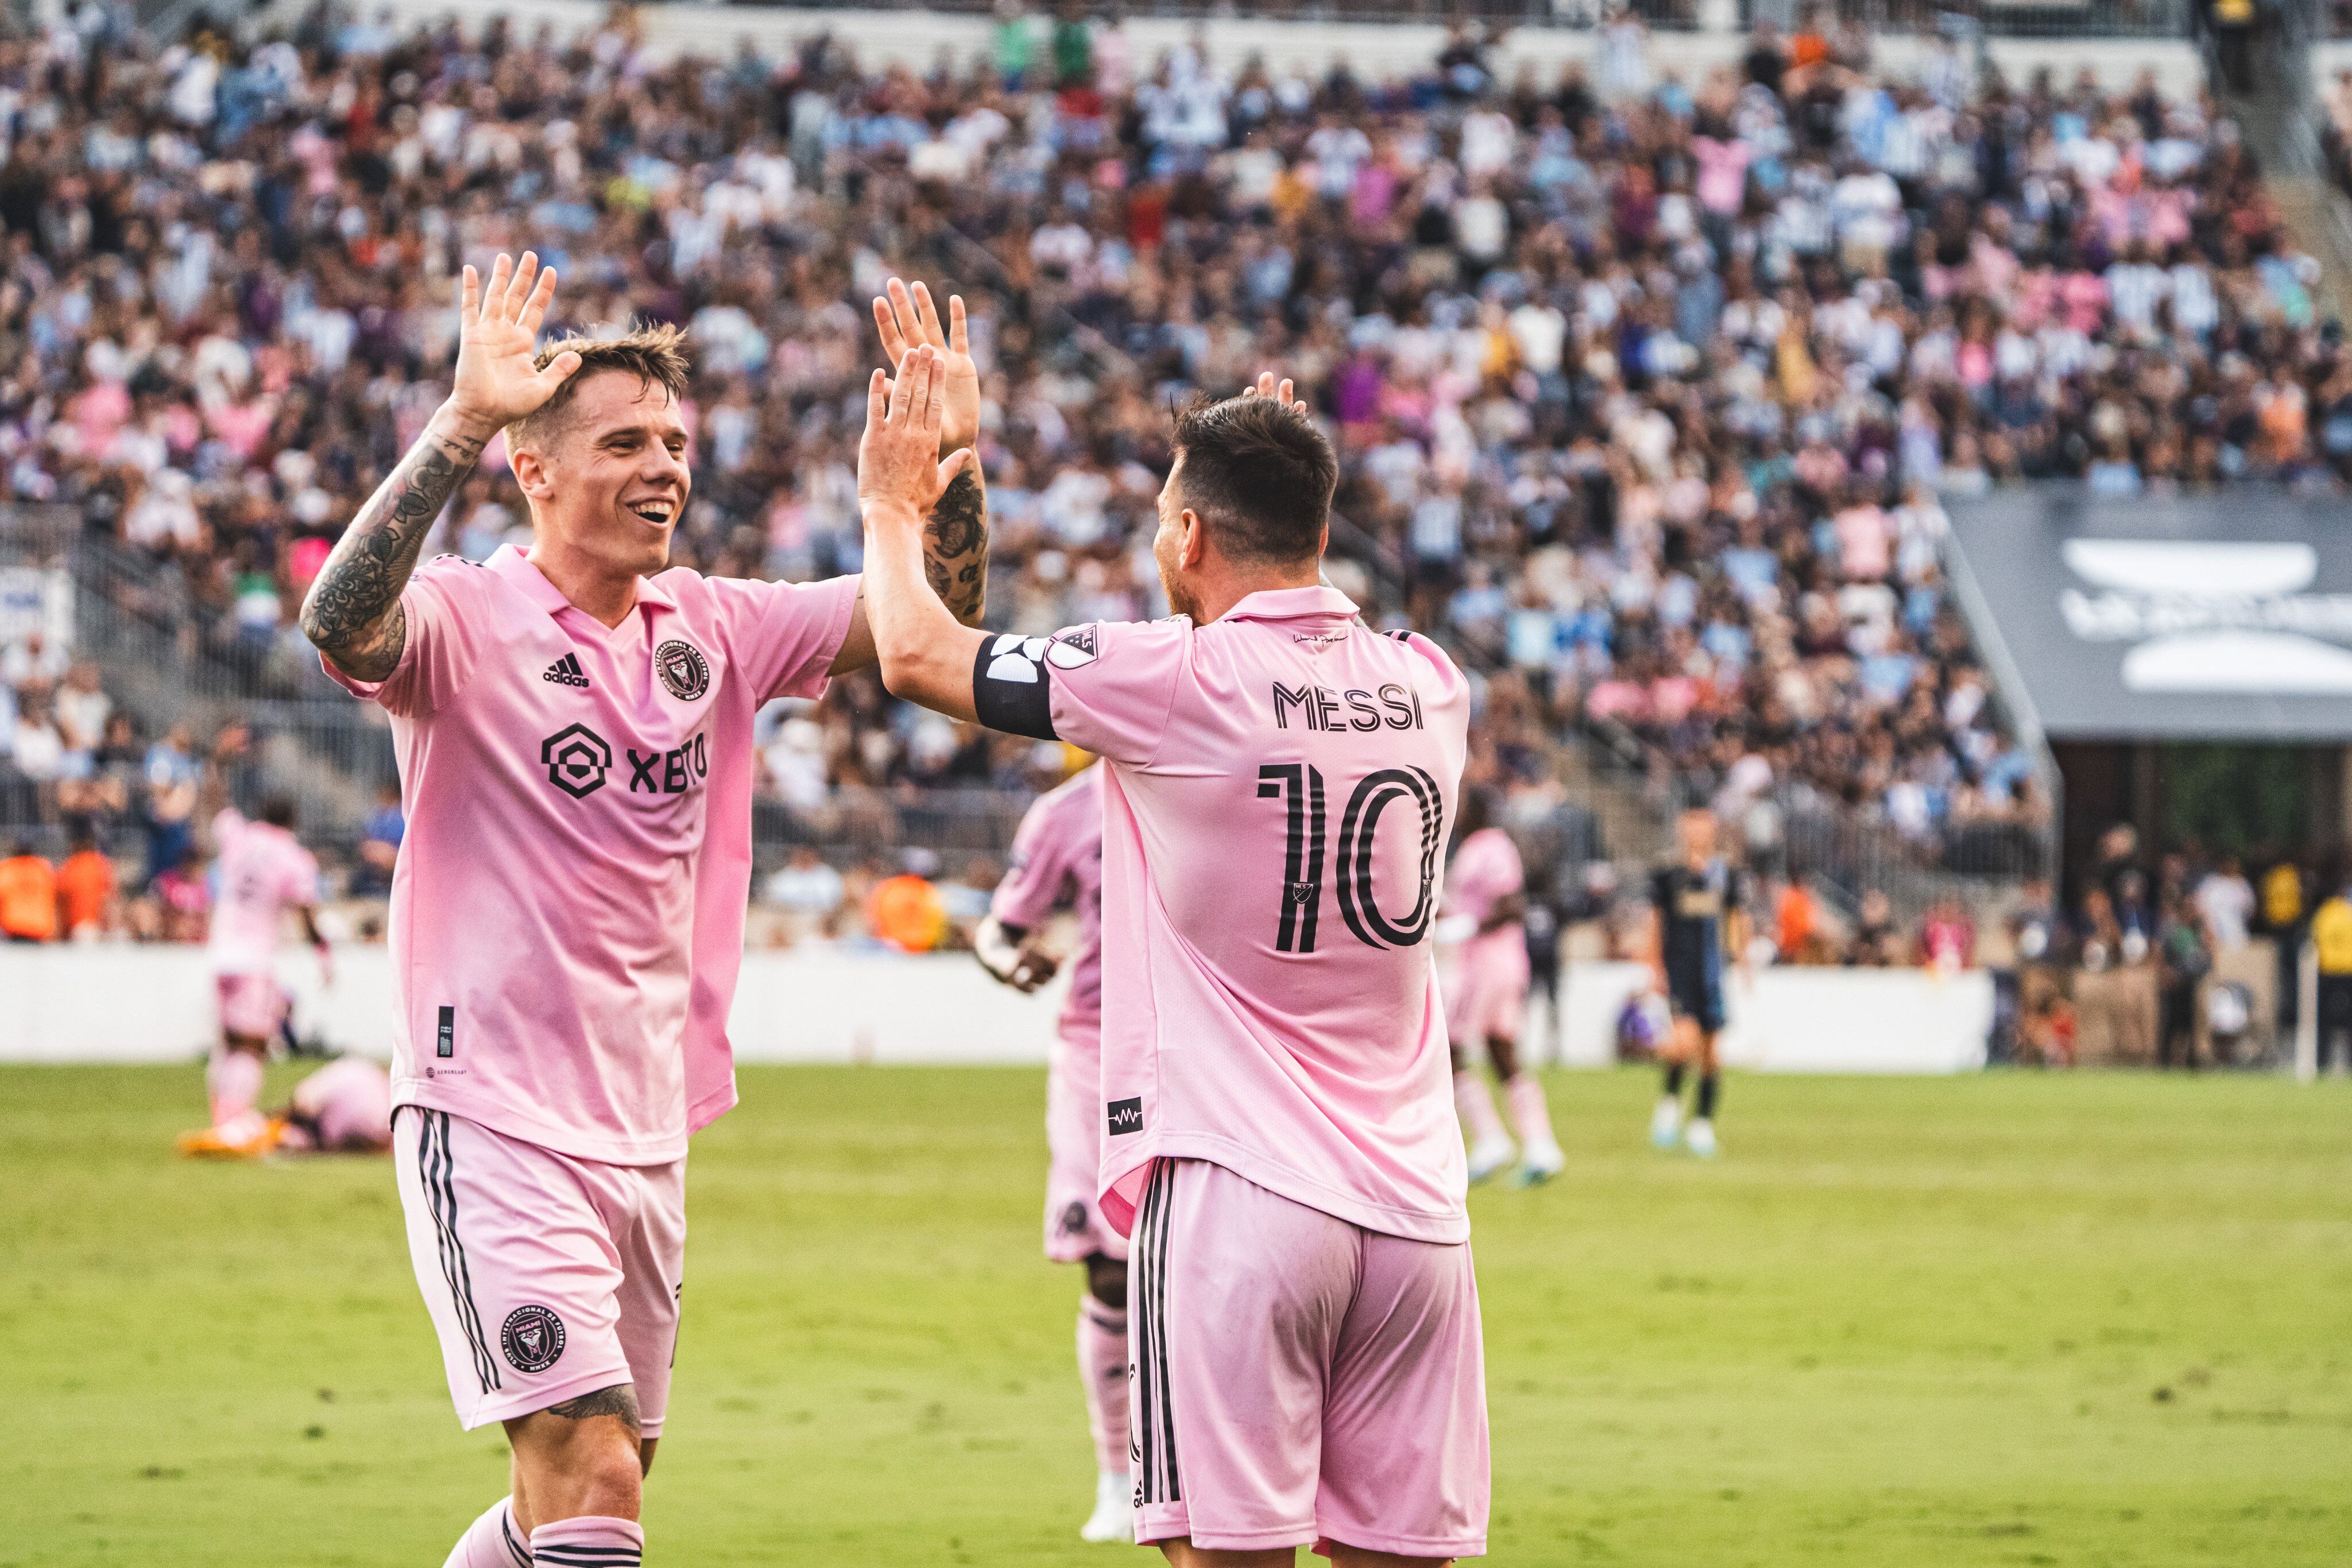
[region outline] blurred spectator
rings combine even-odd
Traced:
[[[2224,855],[2216,868],[2205,874],[2198,883],[2194,894],[2195,904],[2217,951],[2227,952],[2243,947],[2248,942],[2255,909],[2255,895],[2235,855]]]
[[[2188,897],[2168,891],[2159,920],[2157,938],[2158,1003],[2157,1061],[2159,1067],[2178,1065],[2193,1071],[2198,1064],[2199,988],[2211,968],[2211,954],[2203,921]]]
[[[398,853],[404,836],[404,820],[401,808],[400,789],[396,783],[388,783],[379,788],[376,807],[363,824],[350,890],[355,896],[383,896],[389,894]]]
[[[1901,940],[1894,916],[1891,902],[1883,891],[1875,888],[1864,892],[1845,956],[1848,967],[1898,967],[1904,960]]]
[[[2336,1040],[2343,1037],[2346,1066],[2352,1067],[2352,892],[2340,877],[2334,891],[2314,912],[2308,931],[2317,964],[2318,1046],[2319,1066],[2325,1071]]]
[[[57,890],[64,936],[69,938],[85,940],[110,934],[119,928],[118,878],[112,860],[100,850],[93,835],[83,830],[73,836],[69,853],[57,873]]]
[[[844,905],[845,883],[841,873],[820,858],[814,848],[803,845],[793,848],[785,864],[770,875],[763,887],[763,902],[787,915],[789,930],[795,938],[816,934],[833,935],[836,916]]]
[[[19,839],[12,845],[9,856],[0,860],[0,936],[13,943],[38,944],[55,940],[58,934],[58,899],[56,869],[26,841]]]
[[[1977,934],[1975,924],[1959,900],[1947,896],[1935,902],[1923,921],[1918,942],[1921,965],[1948,975],[1974,966]]]

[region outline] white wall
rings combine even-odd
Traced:
[[[746,37],[772,53],[828,30],[868,67],[898,63],[924,69],[944,55],[961,64],[987,50],[992,21],[982,16],[902,10],[827,10],[698,4],[646,5],[638,13],[648,51],[659,59],[688,52],[724,58]],[[1162,53],[1202,36],[1213,65],[1230,69],[1255,53],[1276,69],[1297,64],[1318,73],[1343,57],[1360,76],[1374,79],[1427,68],[1444,44],[1446,29],[1436,25],[1287,21],[1232,17],[1206,23],[1136,16],[1127,26],[1138,68],[1147,71]],[[1990,45],[1994,63],[2021,87],[2037,68],[2048,66],[2065,82],[2087,67],[2110,91],[2131,86],[2143,69],[2153,69],[2168,94],[2193,95],[2202,84],[2202,66],[2187,42],[2163,39],[2003,39]],[[602,0],[500,0],[459,7],[445,0],[392,0],[364,12],[389,11],[403,26],[457,15],[469,24],[504,13],[526,37],[544,22],[563,37],[602,22],[607,9]],[[1591,31],[1530,26],[1511,32],[1494,60],[1506,81],[1522,63],[1533,64],[1547,82],[1565,60],[1591,61],[1596,37]],[[1736,30],[1654,34],[1650,54],[1654,70],[1678,70],[1692,86],[1708,66],[1736,61],[1744,51],[1747,35]],[[1875,65],[1897,77],[1916,73],[1928,52],[1925,39],[1891,35],[1874,40]],[[273,18],[291,26],[309,0],[278,0]]]
[[[1059,995],[1024,998],[989,980],[968,956],[916,958],[805,949],[747,955],[731,1027],[744,1061],[1042,1063]],[[1920,971],[1760,970],[1752,991],[1730,980],[1725,1059],[1735,1066],[1769,1071],[1950,1072],[1981,1067],[1992,1002],[1989,977],[1970,973],[1946,980]],[[187,1061],[207,1049],[215,1030],[212,977],[200,949],[102,947],[0,948],[0,1061],[110,1062]],[[279,971],[298,994],[298,1021],[339,1047],[388,1057],[392,1040],[391,963],[382,946],[341,949],[335,987],[322,993],[308,953],[289,951]],[[1635,965],[1575,966],[1568,979],[1563,1061],[1596,1066],[1612,1060],[1614,1019],[1628,993],[1647,982]]]

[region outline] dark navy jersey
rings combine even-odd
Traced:
[[[1650,895],[1661,916],[1661,960],[1671,982],[1710,984],[1719,982],[1726,956],[1726,919],[1745,902],[1745,887],[1741,873],[1717,858],[1696,872],[1681,862],[1660,868],[1653,873]]]

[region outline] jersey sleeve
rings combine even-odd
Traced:
[[[807,584],[716,578],[704,580],[714,595],[729,635],[731,664],[761,701],[785,696],[821,696],[829,682],[828,671],[847,636],[862,579],[850,575]]]
[[[1158,749],[1191,655],[1192,627],[1189,621],[1173,618],[1150,622],[1101,622],[1065,629],[1049,638],[1001,634],[983,641],[975,662],[973,684],[976,716],[988,727],[1044,739],[1058,739],[1130,766],[1148,766]]]
[[[1067,878],[1066,854],[1063,852],[1070,835],[1058,830],[1055,797],[1049,795],[1036,800],[1024,815],[1013,845],[1010,869],[997,885],[991,902],[991,915],[1003,925],[1025,929],[1042,923],[1062,901]]]
[[[415,716],[431,713],[453,699],[470,675],[493,632],[488,602],[489,573],[459,557],[444,556],[416,570],[401,596],[406,632],[401,656],[392,674],[382,682],[364,681],[345,674],[322,653],[321,664],[330,677],[362,699],[373,701],[397,716]]]
[[[287,857],[280,896],[282,902],[290,905],[315,905],[320,902],[320,873],[316,858],[307,850],[296,845]]]

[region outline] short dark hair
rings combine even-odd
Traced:
[[[1239,563],[1289,565],[1318,557],[1339,472],[1336,456],[1328,441],[1306,415],[1275,398],[1250,396],[1215,401],[1202,393],[1176,411],[1173,445],[1181,465],[1181,498],[1209,528],[1222,553]]]
[[[673,324],[642,325],[621,336],[597,339],[574,335],[547,343],[534,356],[534,366],[542,370],[565,351],[579,353],[583,363],[540,408],[506,427],[509,452],[535,438],[543,438],[562,423],[563,414],[582,384],[592,375],[615,371],[637,376],[642,390],[658,382],[676,400],[684,400],[690,371],[684,329]]]
[[[260,818],[266,824],[289,831],[295,825],[297,815],[295,803],[290,797],[281,794],[274,794],[266,798],[260,804]]]

